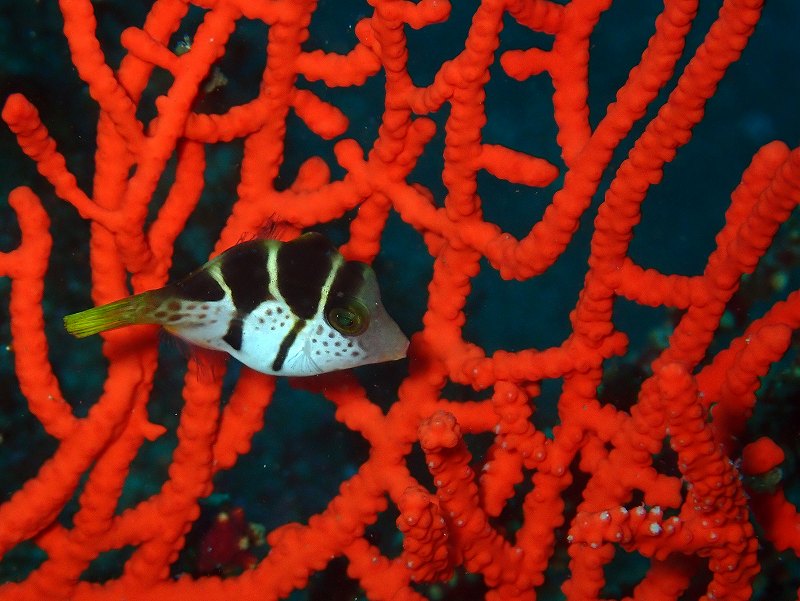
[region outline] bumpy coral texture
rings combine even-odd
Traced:
[[[269,554],[250,570],[225,578],[169,575],[200,510],[199,500],[212,493],[212,477],[247,452],[274,390],[274,379],[244,369],[223,409],[220,402],[225,359],[215,356],[207,370],[190,361],[181,396],[183,405],[168,477],[158,493],[119,514],[116,507],[131,463],[144,442],[162,435],[163,427],[149,422],[146,409],[155,377],[158,348],[152,328],[129,328],[105,334],[102,350],[108,365],[106,384],[85,418],[74,415],[49,364],[42,306],[43,282],[51,246],[48,217],[33,191],[19,187],[9,196],[23,235],[19,248],[0,254],[0,275],[11,278],[10,309],[16,375],[30,412],[59,446],[34,476],[0,506],[0,554],[30,540],[47,554],[46,560],[21,582],[0,585],[0,599],[276,599],[302,588],[337,555],[371,600],[425,599],[425,582],[445,582],[458,569],[480,575],[492,600],[533,600],[559,545],[569,553],[568,577],[561,587],[568,600],[602,597],[605,567],[622,550],[649,558],[649,567],[633,591],[639,600],[678,599],[695,574],[704,574],[705,599],[747,599],[759,564],[750,507],[769,515],[764,532],[782,548],[800,549],[797,513],[778,487],[749,504],[735,460],[741,453],[736,441],[753,409],[760,379],[786,351],[800,320],[800,295],[795,290],[709,360],[706,356],[725,308],[744,274],[752,271],[800,199],[800,151],[775,141],[757,152],[736,190],[702,275],[666,274],[636,263],[628,252],[647,192],[690,135],[729,65],[737,60],[761,14],[758,0],[726,0],[712,27],[615,173],[608,173],[610,161],[672,76],[698,4],[691,0],[666,0],[646,49],[602,117],[592,126],[587,108],[590,36],[611,0],[483,0],[476,9],[461,52],[438,68],[430,86],[416,86],[409,73],[408,30],[436,35],[435,25],[460,8],[444,0],[371,0],[368,15],[355,25],[352,49],[344,54],[302,49],[317,3],[307,0],[199,0],[205,13],[184,54],[176,54],[169,41],[189,9],[182,0],[156,0],[143,26],[128,28],[120,38],[128,53],[116,72],[103,59],[90,0],[63,0],[64,29],[75,65],[100,110],[93,192],[81,191],[32,104],[19,94],[8,98],[1,116],[58,195],[91,223],[92,300],[101,303],[165,284],[176,241],[202,194],[207,146],[244,138],[238,198],[215,247],[218,253],[272,219],[290,235],[353,213],[345,256],[371,262],[380,251],[383,230],[392,211],[418,233],[418,252],[428,251],[434,264],[422,329],[412,335],[407,374],[385,414],[350,373],[335,374],[309,385],[336,407],[336,419],[369,443],[370,455],[317,516],[268,532]],[[465,303],[482,258],[505,279],[529,280],[549,270],[567,248],[604,175],[614,178],[595,217],[588,263],[567,338],[551,348],[487,352],[463,337]],[[542,158],[483,140],[485,90],[493,62],[511,78],[549,77],[563,170]],[[670,307],[682,316],[630,408],[598,400],[605,360],[626,353],[627,337],[611,320],[616,298],[651,307]],[[193,102],[242,17],[268,24],[267,59],[257,98],[216,115],[193,112]],[[527,236],[517,239],[483,216],[476,178],[480,172],[526,187],[548,186],[563,174],[563,182]],[[360,85],[377,76],[385,78],[384,108],[378,136],[369,148],[342,136],[349,120],[339,107],[311,90]],[[320,157],[307,160],[288,190],[275,190],[290,112],[321,138],[332,139],[342,177],[331,182],[331,169]],[[437,129],[430,115],[444,111],[443,199],[413,181],[412,172]],[[403,551],[387,558],[364,532],[391,503],[398,508]],[[557,427],[545,434],[531,420],[543,380],[561,379]],[[497,53],[504,18],[549,37],[552,45]],[[103,552],[125,548],[132,550],[118,578],[96,584],[81,579],[88,565]],[[136,109],[155,69],[171,73],[172,83],[154,104],[158,116],[144,124]],[[744,456],[754,475],[772,469],[783,457],[772,441],[760,440]],[[149,205],[169,158],[177,161],[168,195],[154,218],[148,218]],[[515,494],[523,494],[521,522],[515,530],[498,527],[498,517]],[[442,398],[448,381],[483,391],[471,403]],[[474,458],[463,436],[468,433],[493,436],[487,456]],[[426,481],[413,477],[407,460],[413,448],[422,449],[430,475]],[[580,471],[577,509],[565,524],[565,495]],[[56,518],[77,491],[77,509],[68,526]],[[527,493],[514,490],[524,480],[533,481]],[[653,464],[659,453],[674,464]]]

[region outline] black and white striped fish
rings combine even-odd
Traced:
[[[103,331],[135,324],[159,324],[171,333],[201,347],[225,351],[249,367],[263,373],[290,376],[308,376],[368,364],[400,359],[406,355],[408,340],[382,306],[376,275],[368,265],[354,261],[346,261],[327,238],[318,233],[307,233],[290,242],[260,239],[241,243],[227,250],[176,283],[64,317],[65,328],[79,339]]]

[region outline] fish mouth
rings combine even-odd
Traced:
[[[381,311],[372,316],[369,329],[359,338],[359,344],[365,350],[369,363],[375,363],[398,360],[406,357],[409,344],[409,340],[390,316],[380,307]]]
[[[381,353],[375,357],[374,362],[384,362],[400,360],[406,357],[409,344],[408,338],[401,343],[397,343],[391,348],[382,349]]]

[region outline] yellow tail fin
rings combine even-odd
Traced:
[[[100,332],[145,322],[142,319],[142,308],[147,304],[144,297],[150,293],[144,293],[125,298],[103,305],[65,316],[63,320],[66,331],[78,338],[83,338]]]

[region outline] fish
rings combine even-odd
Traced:
[[[244,241],[228,249],[177,282],[63,317],[64,325],[69,333],[79,338],[130,325],[157,324],[169,333],[200,347],[226,352],[250,368],[266,374],[286,376],[310,376],[363,365],[397,360],[406,356],[409,341],[382,304],[377,278],[373,269],[365,263],[345,259],[324,235],[311,231],[287,242],[264,238]]]

